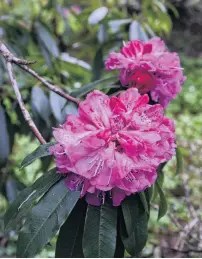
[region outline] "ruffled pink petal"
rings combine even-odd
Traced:
[[[109,105],[110,100],[108,96],[101,92],[97,90],[96,90],[89,94],[88,93],[86,100],[80,103],[79,108],[79,116],[85,120],[90,122],[92,124],[97,128],[100,129],[104,129],[105,127],[109,127],[109,118],[111,114],[111,111]]]
[[[121,50],[121,52],[125,57],[130,58],[137,58],[135,59],[142,57],[143,52],[144,48],[144,44],[140,41],[136,40],[135,41],[131,41],[126,44]]]
[[[140,94],[139,94],[137,89],[133,88],[129,88],[128,90],[120,93],[119,98],[124,105],[126,107],[127,111],[131,111],[135,107],[136,103],[139,99],[140,98]]]
[[[148,41],[147,40],[147,44],[150,43],[148,44],[152,44],[152,51],[155,52],[163,52],[167,49],[166,48],[164,41],[162,40],[158,37],[154,37]]]
[[[156,170],[155,170],[151,172],[143,171],[139,170],[139,171],[129,173],[125,178],[118,181],[117,182],[117,188],[118,186],[121,190],[126,191],[132,194],[133,193],[143,191],[147,188],[151,186],[155,181],[157,176]]]
[[[67,175],[66,184],[71,191],[81,190],[81,197],[85,196],[88,203],[99,206],[104,202],[106,192],[111,193],[114,206],[118,206],[126,195],[143,190],[152,185],[156,178],[156,169],[161,163],[169,160],[175,152],[175,129],[173,121],[163,116],[163,108],[159,105],[148,105],[148,95],[140,96],[136,89],[129,89],[117,97],[110,98],[98,91],[94,91],[92,94],[88,95],[87,100],[80,104],[78,116],[68,116],[66,122],[59,128],[54,130],[54,135],[57,142],[54,146],[50,147],[50,152],[54,155],[58,171]]]
[[[128,42],[121,50],[121,53],[114,53],[110,54],[109,58],[106,62],[106,69],[119,69],[120,73],[119,76],[121,84],[124,86],[136,87],[139,91],[140,94],[151,92],[151,98],[155,101],[160,103],[165,108],[171,100],[176,97],[181,90],[181,86],[185,79],[180,63],[180,60],[177,54],[167,51],[164,43],[159,37],[155,37],[150,40],[144,43],[137,40]]]
[[[131,62],[131,61],[126,58],[125,56],[120,53],[112,52],[109,56],[106,62],[105,61],[105,66],[107,70],[115,70],[125,68],[127,68]]]

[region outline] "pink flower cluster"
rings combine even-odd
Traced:
[[[139,95],[137,88],[130,88],[116,97],[110,97],[101,92],[96,90],[87,95],[86,100],[80,103],[78,110],[78,115],[69,115],[63,125],[59,128],[54,129],[53,134],[57,142],[50,150],[56,159],[56,164],[59,172],[67,175],[66,182],[67,186],[72,190],[81,190],[81,197],[85,196],[86,201],[90,204],[95,205],[99,205],[103,203],[107,194],[112,198],[113,205],[118,206],[125,197],[127,195],[144,190],[153,184],[157,176],[156,170],[160,163],[164,162],[170,159],[175,152],[175,130],[173,121],[163,116],[163,109],[160,104],[152,105],[148,105],[149,99],[148,95]],[[112,68],[113,63],[116,68],[120,64],[119,68],[123,69],[121,66],[127,58],[123,54],[115,54],[111,56],[107,66]],[[153,45],[151,44],[146,45],[144,51],[140,50],[135,52],[139,59],[139,53],[151,55],[151,47],[157,53],[164,48],[164,44],[160,42]],[[181,74],[181,70],[172,68],[176,74]],[[117,55],[119,55],[123,62],[118,61]],[[137,43],[141,49],[143,44]],[[160,50],[155,48],[160,44]],[[122,70],[121,75],[126,72]],[[165,67],[166,69],[166,61],[164,60]],[[174,54],[174,59],[178,60]],[[159,69],[159,74],[163,71]],[[148,66],[151,65],[148,61]]]
[[[120,81],[123,86],[136,87],[139,91],[142,94],[150,92],[151,97],[153,101],[160,103],[163,107],[167,107],[168,103],[181,91],[181,86],[185,78],[183,75],[181,66],[179,58],[177,54],[167,51],[164,42],[160,38],[155,37],[145,43],[138,40],[130,41],[122,48],[120,53],[112,52],[106,62],[106,69],[111,70],[120,70]]]

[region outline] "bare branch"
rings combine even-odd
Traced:
[[[23,59],[16,58],[8,49],[0,40],[0,55],[1,55],[9,62],[14,63],[20,65],[27,65],[36,63],[36,61],[27,61]]]
[[[27,122],[29,126],[33,132],[34,134],[40,142],[41,144],[45,144],[46,142],[45,140],[37,128],[33,120],[32,120],[30,115],[26,108],[24,103],[20,92],[19,89],[17,82],[14,75],[13,70],[12,64],[8,61],[7,62],[7,67],[10,80],[16,96],[20,107],[23,114],[24,118]]]
[[[29,73],[40,81],[48,88],[52,91],[63,97],[68,100],[73,102],[77,104],[79,104],[80,100],[71,96],[64,92],[57,86],[52,84],[47,81],[42,77],[37,74],[34,70],[30,68],[26,65],[20,65],[20,67],[24,70]]]
[[[0,42],[0,55],[1,55],[5,58],[7,62],[14,63],[24,70],[29,73],[40,81],[48,88],[52,91],[56,93],[64,98],[77,104],[79,104],[80,100],[71,96],[63,91],[62,89],[57,86],[50,83],[42,77],[38,75],[35,71],[27,66],[27,65],[35,63],[37,61],[28,61],[21,59],[15,57],[1,41]]]

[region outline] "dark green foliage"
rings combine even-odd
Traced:
[[[69,191],[64,182],[65,181],[60,181],[53,186],[45,195],[39,202],[29,213],[25,224],[21,230],[19,236],[17,244],[17,257],[33,257],[40,252],[42,248],[46,245],[57,232],[64,223],[74,207],[80,196],[80,192],[75,192]]]
[[[124,200],[122,204],[122,208],[123,218],[121,224],[122,236],[122,240],[127,251],[132,257],[137,257],[140,253],[144,247],[147,241],[148,229],[148,217],[147,213],[144,208],[139,196],[139,195],[135,194],[137,195],[132,195],[128,197]],[[125,223],[125,228],[124,226],[123,219]]]
[[[22,162],[21,167],[21,169],[29,165],[35,161],[37,159],[42,157],[49,156],[50,154],[49,147],[55,144],[54,142],[50,142],[52,143],[43,144],[45,145],[40,145],[39,147],[26,157],[25,158]]]
[[[36,181],[32,186],[28,187],[22,191],[20,193],[17,198],[10,206],[6,213],[4,218],[5,228],[7,230],[15,229],[17,227],[17,223],[21,221],[26,217],[35,200],[37,199],[48,191],[55,183],[61,179],[61,175],[57,174],[56,173],[56,169],[54,168],[45,174]]]
[[[85,257],[94,258],[92,257],[99,258],[107,258],[114,257],[115,250],[116,246],[117,230],[117,208],[110,205],[106,202],[104,204],[98,207],[89,205],[87,211],[86,215],[84,231],[83,240],[83,250]]]
[[[84,257],[83,252],[82,244],[83,232],[84,227],[86,210],[87,204],[83,199],[80,199],[76,205],[68,218],[61,228],[59,234],[56,245],[56,252],[55,254],[56,258],[80,258]]]

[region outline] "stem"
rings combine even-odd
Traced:
[[[64,97],[64,98],[77,104],[79,104],[80,100],[71,96],[68,94],[64,92],[57,86],[52,84],[47,81],[42,77],[40,76],[33,70],[26,65],[21,65],[20,63],[19,67],[21,68],[32,75],[32,76],[36,78],[40,81],[48,88],[52,91],[56,93],[62,97]]]
[[[41,144],[45,144],[46,142],[45,140],[37,128],[33,120],[32,120],[30,115],[26,108],[24,103],[20,92],[19,89],[18,85],[13,72],[13,68],[11,62],[9,61],[7,61],[7,67],[10,80],[14,91],[18,102],[24,117],[24,118],[27,122],[29,126],[33,132],[34,134],[40,142]]]
[[[80,103],[80,100],[71,96],[63,91],[62,89],[57,86],[52,84],[47,81],[42,77],[38,75],[35,71],[28,67],[27,65],[35,63],[37,61],[28,61],[15,57],[8,49],[3,42],[0,41],[0,55],[2,55],[5,59],[6,61],[10,63],[14,63],[24,70],[29,73],[40,81],[48,88],[52,91],[65,98],[66,99],[75,103],[78,104]]]

